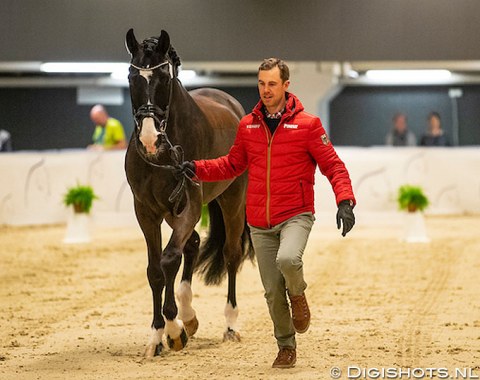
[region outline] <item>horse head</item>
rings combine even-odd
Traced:
[[[172,96],[174,79],[177,75],[177,69],[180,64],[180,60],[170,43],[170,38],[167,32],[162,29],[160,37],[149,37],[139,44],[131,28],[126,34],[126,47],[131,56],[130,68],[128,77],[134,117],[136,126],[135,131],[137,141],[141,141],[140,153],[150,158],[157,157],[166,150],[165,142],[167,138],[165,130],[167,125]]]

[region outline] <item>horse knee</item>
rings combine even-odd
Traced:
[[[194,230],[191,236],[188,240],[186,244],[185,249],[198,250],[200,245],[200,237],[198,233]]]
[[[169,278],[172,276],[174,277],[178,271],[181,261],[181,252],[177,250],[165,250],[161,258],[160,263],[162,270],[164,274],[165,278]]]

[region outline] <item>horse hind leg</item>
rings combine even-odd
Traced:
[[[219,200],[223,215],[225,224],[225,243],[223,249],[223,254],[228,276],[228,285],[227,302],[224,312],[227,328],[224,334],[224,341],[230,341],[239,342],[241,339],[237,323],[239,312],[236,297],[236,276],[241,263],[243,259],[243,250],[242,237],[245,226],[245,207],[243,202],[238,200],[243,198],[234,193],[235,187],[227,189],[231,194],[223,193]]]
[[[193,231],[192,235],[187,242],[184,249],[184,265],[182,279],[176,294],[179,309],[178,316],[183,322],[188,337],[192,337],[198,329],[199,323],[195,311],[192,306],[192,293],[191,286],[194,268],[195,268],[195,264],[199,251],[200,238],[197,232]]]

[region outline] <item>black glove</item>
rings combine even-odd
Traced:
[[[195,172],[196,168],[194,163],[191,161],[184,161],[184,162],[180,164],[175,166],[173,174],[174,174],[175,178],[180,178],[185,175],[191,178],[195,177]]]
[[[344,200],[339,203],[336,217],[337,223],[337,228],[340,229],[343,223],[343,227],[342,236],[345,236],[353,227],[355,223],[355,217],[353,213],[353,208],[350,200]]]

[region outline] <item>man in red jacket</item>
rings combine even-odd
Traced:
[[[258,70],[258,88],[261,99],[251,113],[241,119],[234,144],[227,155],[214,159],[183,162],[177,169],[178,174],[196,175],[200,181],[218,181],[234,178],[248,169],[247,216],[260,273],[279,351],[272,367],[277,368],[292,368],[296,361],[296,349],[295,332],[306,333],[310,323],[310,312],[304,292],[307,286],[304,280],[302,256],[314,221],[314,175],[317,164],[332,185],[338,207],[337,218],[337,228],[343,227],[343,237],[352,228],[355,222],[353,211],[355,200],[348,172],[336,153],[318,117],[306,113],[299,99],[287,91],[290,83],[288,66],[280,59],[272,58],[263,61]],[[290,300],[291,312],[288,303],[287,295]]]

